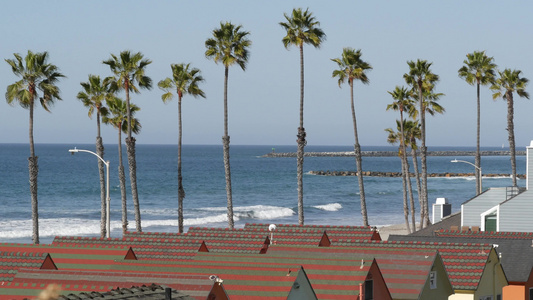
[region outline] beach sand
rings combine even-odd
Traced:
[[[407,235],[408,233],[407,229],[405,224],[396,224],[394,225],[378,226],[377,229],[382,239],[383,240],[387,240],[389,235],[393,234],[396,235]]]

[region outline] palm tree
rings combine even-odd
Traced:
[[[396,86],[394,91],[389,93],[395,101],[387,106],[387,110],[391,109],[400,112],[400,119],[397,123],[399,132],[399,136],[395,139],[391,140],[395,142],[400,141],[400,155],[402,162],[402,171],[409,193],[411,204],[412,224],[413,230],[416,230],[416,225],[414,212],[414,200],[411,183],[409,167],[406,148],[406,137],[404,128],[405,120],[403,114],[405,110],[411,116],[415,113],[415,109],[411,91],[404,87]],[[389,142],[393,136],[391,133],[392,129],[389,131]]]
[[[205,55],[208,59],[213,59],[215,63],[223,63],[225,72],[224,83],[224,136],[222,137],[225,172],[228,216],[228,227],[232,229],[234,228],[231,182],[230,161],[229,149],[230,139],[228,132],[228,117],[227,94],[228,77],[229,73],[229,67],[236,64],[244,71],[249,57],[249,48],[252,42],[247,38],[250,33],[247,31],[242,31],[242,26],[236,26],[229,22],[221,23],[219,28],[214,29],[212,33],[213,37],[206,40],[205,44],[206,48]]]
[[[410,176],[408,172],[406,172],[405,163],[402,152],[404,141],[401,140],[402,136],[401,131],[398,132],[393,130],[392,128],[387,128],[384,130],[388,133],[387,142],[393,145],[400,141],[400,145],[398,155],[401,159],[402,173],[403,200],[404,217],[407,231],[410,233],[412,232],[411,227],[409,224],[409,207],[407,198],[408,188],[410,193],[411,199],[411,214],[413,221],[413,230],[416,230],[415,224],[414,209],[414,202],[412,193],[412,189],[410,183]],[[402,127],[401,122],[397,120],[397,127]],[[409,188],[407,187],[409,183]]]
[[[135,93],[140,93],[138,88],[151,89],[152,85],[152,79],[145,75],[145,68],[152,62],[144,58],[142,53],[138,52],[132,55],[129,51],[122,51],[118,57],[111,53],[111,58],[102,63],[108,65],[115,76],[111,84],[115,91],[124,90],[126,97],[127,115],[128,123],[131,124],[130,90]],[[135,150],[135,143],[136,139],[131,136],[133,126],[128,126],[126,142],[127,148],[129,169],[131,189],[134,206],[136,225],[136,231],[142,232],[141,224],[141,220],[137,186]]]
[[[31,199],[33,228],[32,229],[32,239],[34,244],[39,244],[38,207],[38,201],[37,192],[38,184],[37,180],[38,172],[38,158],[35,154],[33,134],[33,117],[35,102],[38,99],[45,110],[50,112],[49,108],[53,105],[55,99],[61,100],[60,93],[57,83],[61,77],[65,77],[55,65],[48,63],[48,52],[36,53],[28,50],[26,57],[24,59],[19,53],[14,53],[15,59],[6,59],[5,61],[11,66],[13,73],[22,79],[8,86],[5,94],[7,103],[13,106],[16,101],[24,108],[29,109],[29,133],[30,155],[28,159],[29,165],[29,176]]]
[[[89,108],[88,113],[89,119],[96,112],[97,133],[96,142],[96,152],[103,160],[104,156],[104,148],[101,136],[101,129],[100,122],[101,116],[107,116],[107,109],[104,105],[105,100],[109,97],[109,84],[108,80],[101,80],[99,76],[93,75],[89,75],[89,81],[80,83],[83,89],[77,94],[77,98],[82,101],[83,105]],[[104,164],[99,158],[98,163],[100,179],[101,195],[101,236],[103,239],[106,235],[106,185],[105,181]]]
[[[485,53],[485,51],[475,51],[466,55],[467,59],[463,61],[464,65],[458,71],[459,77],[464,79],[468,84],[473,85],[475,84],[477,89],[477,127],[476,150],[475,162],[476,170],[475,174],[476,180],[476,188],[477,194],[481,194],[481,173],[479,172],[481,163],[480,152],[480,85],[485,85],[492,84],[494,81],[496,65],[493,61],[493,57],[488,57]]]
[[[119,182],[121,192],[122,214],[122,223],[123,235],[127,230],[128,223],[127,218],[127,208],[126,185],[125,175],[122,156],[122,139],[121,132],[127,133],[129,129],[128,126],[128,122],[127,103],[119,98],[117,97],[107,98],[108,109],[112,116],[113,117],[105,116],[102,119],[103,123],[107,124],[111,124],[114,128],[118,129],[118,146],[119,162],[118,166]],[[130,108],[132,125],[131,130],[134,134],[138,134],[141,129],[141,125],[136,117],[134,117],[135,113],[141,109],[134,104],[130,104]]]
[[[284,12],[284,16],[287,22],[278,23],[285,29],[287,34],[283,37],[282,42],[286,49],[293,45],[299,48],[300,56],[300,120],[297,137],[297,171],[298,193],[298,210],[299,224],[304,225],[303,198],[303,170],[304,148],[307,143],[305,138],[306,134],[303,124],[304,98],[304,67],[303,44],[309,44],[318,49],[326,37],[325,33],[319,28],[320,24],[308,9],[303,12],[301,8],[293,9],[291,16]]]
[[[182,183],[182,166],[181,162],[182,144],[182,117],[181,109],[182,97],[187,94],[191,95],[194,97],[205,97],[204,92],[199,88],[198,84],[204,80],[200,74],[200,70],[196,68],[189,69],[190,64],[171,64],[172,74],[172,78],[167,78],[159,82],[158,86],[166,92],[162,96],[162,100],[166,103],[174,97],[172,90],[175,90],[178,97],[178,125],[179,129],[178,142],[178,225],[179,233],[183,233],[183,200],[185,197],[185,192]]]
[[[418,150],[417,140],[421,139],[421,135],[420,124],[415,120],[406,120],[403,125],[406,142],[406,146],[407,144],[411,150],[411,154],[415,176],[415,182],[417,186],[417,191],[418,191],[421,214],[421,220],[423,220],[423,214],[422,203],[420,197],[421,186],[420,181],[420,176],[418,164],[417,150]],[[420,222],[420,227],[422,227],[422,222]]]
[[[419,198],[422,202],[424,204],[421,209],[423,211],[424,217],[421,221],[423,227],[429,225],[428,203],[427,186],[427,150],[425,136],[426,136],[425,125],[424,91],[432,90],[435,83],[439,80],[439,76],[433,73],[430,69],[432,63],[429,63],[425,60],[418,59],[416,62],[412,61],[408,61],[407,63],[410,69],[408,73],[404,74],[404,78],[407,84],[411,85],[418,93],[419,106],[421,130],[421,145],[420,149],[422,174],[421,190],[421,194],[419,194]]]
[[[355,141],[354,150],[356,161],[361,207],[361,212],[363,220],[363,226],[369,226],[367,212],[363,180],[361,150],[358,137],[354,101],[354,94],[353,90],[354,80],[359,80],[364,84],[368,84],[369,80],[365,71],[372,69],[371,65],[361,59],[361,50],[355,50],[351,48],[344,48],[341,58],[331,59],[338,65],[339,69],[332,72],[332,77],[338,77],[339,88],[346,80],[350,87],[350,91],[351,109]]]
[[[499,78],[497,78],[491,88],[494,91],[493,98],[495,100],[500,97],[507,101],[508,112],[507,115],[507,127],[510,151],[511,156],[512,178],[513,186],[517,186],[516,171],[516,157],[515,148],[514,125],[514,112],[513,93],[516,92],[521,97],[529,99],[529,95],[525,90],[526,87],[529,80],[526,78],[520,76],[521,72],[520,70],[505,69],[503,72],[499,72]]]

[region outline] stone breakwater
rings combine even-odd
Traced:
[[[305,152],[303,156],[310,157],[355,157],[354,151],[347,151],[345,152]],[[475,156],[475,151],[428,151],[427,154],[429,156]],[[383,157],[398,156],[398,151],[362,151],[362,156],[375,157]],[[272,152],[264,155],[262,157],[272,158],[283,157],[296,157],[296,152],[286,152],[282,153]],[[481,156],[510,156],[510,151],[481,151]],[[526,155],[525,151],[516,151],[516,156],[524,156]]]
[[[354,171],[328,171],[309,171],[309,174],[313,175],[328,176],[356,176],[358,172]],[[399,172],[384,172],[366,171],[362,171],[363,176],[384,177],[401,177],[403,173]],[[427,177],[473,177],[475,173],[430,173]],[[483,174],[483,177],[510,177],[510,174]],[[526,176],[523,174],[518,174],[517,177],[524,180]],[[415,177],[415,173],[410,173],[410,177]]]

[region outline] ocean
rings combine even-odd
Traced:
[[[69,154],[68,150],[74,148],[95,151],[95,144],[36,144],[36,154],[39,158],[38,192],[40,237],[41,243],[50,243],[56,235],[99,236],[100,208],[99,176],[96,157],[88,153]],[[275,152],[296,152],[296,146],[281,146],[277,145],[255,146],[231,145],[230,150],[235,227],[243,227],[245,223],[298,223],[297,208],[296,158],[266,158],[260,157],[275,148]],[[311,175],[307,172],[320,170],[343,171],[355,170],[355,159],[351,157],[306,157],[304,163],[304,211],[306,224],[362,225],[357,177],[325,176]],[[183,145],[183,183],[186,194],[184,205],[184,227],[196,226],[227,227],[225,180],[221,145]],[[138,187],[143,231],[156,231],[177,232],[177,145],[137,145],[137,163]],[[29,145],[25,144],[0,144],[0,242],[31,243],[31,212],[28,170]],[[403,223],[403,203],[401,178],[364,177],[365,191],[370,225],[377,226]],[[451,203],[453,212],[459,211],[462,203],[475,196],[475,181],[473,177],[428,178],[428,188],[430,209],[436,198],[444,197]],[[111,237],[121,237],[121,208],[118,175],[118,145],[106,144],[105,159],[110,161]],[[473,173],[474,167],[464,163],[450,163],[454,159],[474,162],[474,157],[428,157],[428,172],[433,173]],[[363,157],[363,169],[367,171],[400,172],[401,166],[399,157]],[[511,173],[510,160],[508,156],[482,156],[482,174]],[[483,188],[511,186],[511,178],[503,176],[483,179]],[[306,146],[307,152],[321,152],[354,151],[352,146]],[[129,178],[126,173],[128,192],[128,212],[129,230],[135,230],[133,206],[129,189]],[[474,147],[429,147],[429,151],[459,150],[472,151]],[[526,156],[517,156],[518,174],[525,174]],[[362,147],[363,151],[392,151],[398,147]],[[127,156],[123,145],[125,169],[127,174]],[[519,180],[519,186],[525,186],[525,180]],[[496,148],[483,148],[483,150],[503,150]]]

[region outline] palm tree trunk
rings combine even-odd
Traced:
[[[139,201],[138,196],[136,176],[136,171],[135,146],[136,138],[126,138],[126,144],[127,148],[129,169],[131,190],[132,194],[132,197],[134,205],[134,212],[135,216],[136,228],[137,232],[142,232],[141,223],[141,219]]]
[[[122,157],[122,152],[121,129],[119,123],[118,130],[118,144],[119,164],[118,169],[119,179],[119,183],[121,192],[122,214],[122,229],[124,235],[127,230],[128,221],[127,220],[127,207],[126,184],[125,175]]]
[[[407,231],[410,233],[412,232],[409,223],[409,212],[407,198],[407,188],[406,184],[407,182],[406,178],[409,176],[406,173],[403,159],[401,157],[402,167],[402,177],[403,197],[403,204],[404,218]]]
[[[351,109],[353,125],[355,142],[354,147],[354,151],[356,162],[358,182],[360,194],[361,213],[363,221],[363,226],[369,226],[367,212],[365,196],[363,180],[363,176],[362,161],[360,145],[358,139],[358,135],[356,119],[355,110],[354,99],[353,86],[353,82],[351,79],[349,82],[350,87],[351,105]]]
[[[412,227],[413,231],[416,231],[416,222],[414,202],[413,194],[412,189],[408,162],[407,158],[405,142],[403,113],[403,107],[400,107],[400,144],[401,154],[402,166],[404,170],[404,174],[407,185],[407,190],[408,190],[411,209]]]
[[[508,126],[507,126],[510,151],[511,158],[512,178],[512,183],[515,188],[517,186],[516,169],[516,160],[515,145],[514,128],[514,124],[513,120],[514,116],[514,111],[513,96],[511,91],[507,91],[506,96],[508,107],[508,121],[507,119]]]
[[[480,145],[480,83],[478,80],[477,85],[477,129],[476,146],[475,165],[477,168],[475,169],[476,187],[476,195],[478,195],[482,192],[481,187],[481,172],[479,172],[480,166],[481,166]]]
[[[106,205],[107,207],[106,198],[106,188],[104,168],[104,163],[99,159],[97,159],[100,178],[101,198],[101,238],[106,238]],[[103,160],[104,156],[104,148],[101,136],[97,136],[96,141],[96,152]],[[97,115],[97,120],[99,119]]]
[[[421,227],[424,228],[429,225],[428,209],[427,178],[427,151],[426,142],[425,119],[425,109],[423,96],[422,89],[422,84],[420,81],[418,84],[419,98],[420,114],[421,126],[421,145],[420,149],[421,155],[421,161],[422,175],[421,190],[422,194],[418,196],[422,199],[421,212],[422,210],[424,216],[421,220]]]
[[[183,217],[183,200],[185,197],[185,192],[182,183],[182,162],[181,158],[182,150],[182,125],[181,104],[182,96],[179,96],[178,103],[178,121],[179,125],[178,150],[178,229],[179,233],[183,233],[184,230],[183,225],[184,222]]]
[[[300,54],[300,125],[298,129],[297,140],[297,164],[298,204],[298,217],[300,225],[304,225],[304,215],[303,192],[303,172],[304,152],[304,148],[306,144],[306,134],[304,126],[303,128],[304,106],[304,64],[303,47],[302,43],[299,48]]]
[[[407,156],[405,152],[403,152],[402,157],[403,162],[405,170],[406,180],[409,199],[411,211],[411,215],[412,221],[411,219],[413,231],[416,231],[416,223],[415,208],[414,199],[411,181],[409,164],[408,163]]]
[[[422,229],[422,220],[424,219],[423,204],[422,198],[421,195],[421,186],[419,169],[418,165],[418,161],[417,152],[415,147],[411,147],[411,152],[414,170],[415,176],[415,180],[417,187],[418,198],[420,207],[420,229]]]
[[[29,178],[31,199],[33,231],[32,234],[33,244],[39,244],[39,235],[38,212],[38,186],[37,182],[38,174],[38,157],[35,156],[34,142],[33,135],[33,110],[34,104],[32,99],[29,108],[30,112],[29,123],[29,131],[30,153],[30,157],[28,158],[29,166]]]
[[[228,118],[227,95],[227,89],[228,83],[229,69],[227,65],[225,68],[224,91],[224,136],[222,137],[223,145],[223,155],[225,170],[226,187],[227,199],[227,207],[228,227],[233,230],[234,226],[234,220],[232,198],[231,176],[230,165],[230,157],[229,150],[230,138],[228,134]]]
[[[127,128],[128,135],[126,141],[128,160],[132,198],[134,205],[134,212],[135,216],[136,228],[137,232],[142,232],[141,223],[141,219],[136,178],[136,166],[135,149],[135,145],[136,139],[132,137],[131,132],[132,132],[131,115],[130,105],[129,88],[129,81],[126,79],[124,83],[124,87],[126,95],[127,120],[128,124]]]

